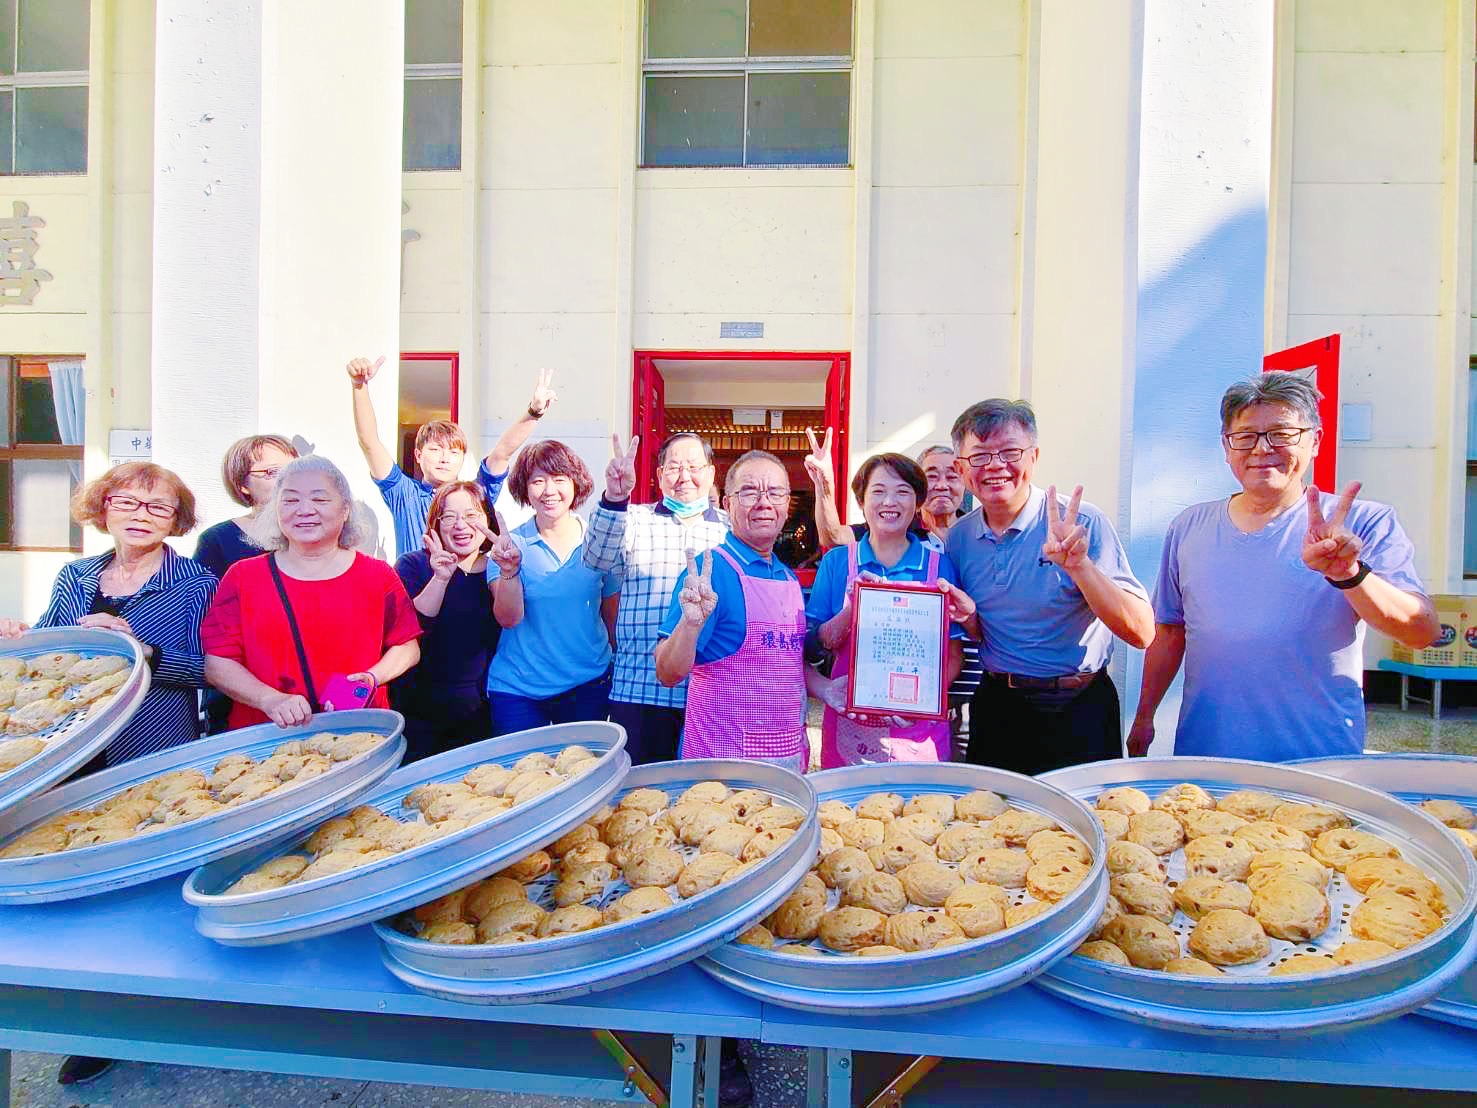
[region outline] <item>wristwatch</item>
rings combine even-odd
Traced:
[[[1335,588],[1341,590],[1350,590],[1359,586],[1371,572],[1371,568],[1361,560],[1357,564],[1359,568],[1356,574],[1350,578],[1343,580],[1334,580],[1325,576],[1326,581]]]

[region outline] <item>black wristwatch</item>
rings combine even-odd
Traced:
[[[1334,580],[1325,576],[1326,581],[1335,588],[1341,590],[1350,590],[1359,586],[1371,572],[1371,568],[1361,560],[1357,563],[1359,568],[1357,573],[1351,578],[1344,580]]]

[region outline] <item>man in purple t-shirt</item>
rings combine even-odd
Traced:
[[[1305,485],[1322,436],[1316,387],[1296,374],[1275,372],[1230,387],[1221,401],[1222,440],[1228,464],[1243,489],[1232,497],[1191,506],[1172,521],[1165,540],[1155,595],[1156,637],[1146,653],[1139,707],[1128,739],[1129,753],[1142,756],[1154,737],[1153,715],[1183,661],[1186,677],[1173,752],[1183,755],[1238,757],[1275,761],[1363,752],[1365,721],[1362,693],[1363,641],[1365,623],[1414,648],[1426,646],[1439,635],[1439,622],[1414,567],[1414,548],[1388,505],[1356,499],[1360,483],[1350,483],[1338,498]]]

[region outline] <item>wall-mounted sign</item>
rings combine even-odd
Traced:
[[[762,339],[764,335],[764,323],[755,321],[731,321],[720,323],[720,339]]]
[[[46,225],[42,218],[31,215],[26,201],[13,201],[11,216],[0,217],[0,306],[32,304],[38,294],[41,282],[52,280],[52,274],[36,265],[35,256],[40,247],[37,231]]]
[[[152,460],[152,435],[150,429],[112,429],[109,434],[109,445],[110,465],[115,466],[125,462]]]

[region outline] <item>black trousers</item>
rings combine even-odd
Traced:
[[[609,720],[625,729],[627,736],[627,750],[633,765],[639,765],[676,760],[684,721],[684,711],[679,708],[623,702],[612,699],[609,704]]]
[[[987,766],[1033,775],[1068,766],[1122,757],[1122,740],[1119,696],[1105,669],[1090,684],[1079,690],[1035,690],[1009,687],[1004,680],[985,676],[971,703],[968,761],[972,764]]]
[[[412,698],[392,696],[392,705],[406,716],[405,733],[407,747],[403,765],[488,738],[492,733],[489,705],[484,695],[477,689],[443,689],[439,697],[434,695]]]

